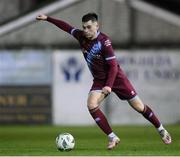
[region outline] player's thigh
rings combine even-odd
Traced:
[[[137,94],[134,98],[127,100],[130,105],[137,111],[139,112],[143,112],[144,108],[144,105],[140,98],[139,98]]]
[[[132,98],[137,95],[137,94],[134,88],[130,82],[125,76],[124,78],[120,78],[116,79],[116,80],[113,86],[112,91],[122,100],[128,100]]]
[[[90,94],[89,92],[87,103],[88,109],[93,109],[99,106],[101,102],[102,102],[104,98],[104,94],[101,93],[101,91],[90,91]]]

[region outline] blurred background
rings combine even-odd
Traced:
[[[41,13],[64,20],[75,27],[81,28],[81,17],[88,12],[96,12],[99,16],[100,30],[108,35],[111,39],[119,63],[126,73],[143,101],[151,106],[163,123],[168,124],[180,124],[180,62],[180,0],[76,0],[0,0],[0,107],[0,124],[42,124],[65,125],[91,125],[95,123],[90,116],[87,109],[86,101],[92,82],[92,77],[87,67],[82,55],[77,41],[72,37],[55,26],[45,21],[41,22],[35,20],[36,16]],[[102,107],[110,122],[115,125],[128,124],[150,124],[144,118],[134,111],[125,101],[120,101],[113,92],[103,103]]]

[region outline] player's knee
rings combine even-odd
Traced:
[[[131,105],[137,112],[142,113],[144,109],[144,104],[140,103],[132,103]]]
[[[90,101],[90,102],[87,103],[87,106],[89,110],[90,110],[94,109],[98,107],[98,104],[95,102]]]
[[[137,97],[137,98],[131,101],[128,101],[129,103],[137,112],[142,113],[144,110],[144,105],[141,100]]]
[[[135,110],[140,113],[142,113],[144,109],[145,108],[141,105],[137,104],[138,105],[134,106]]]

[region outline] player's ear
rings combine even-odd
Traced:
[[[96,26],[98,30],[99,28],[99,23],[97,21]]]

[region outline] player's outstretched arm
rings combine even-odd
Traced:
[[[41,14],[37,16],[36,19],[39,20],[43,21],[47,21],[55,25],[61,29],[62,30],[70,34],[71,34],[71,31],[74,27],[70,25],[64,21],[60,19],[56,19],[43,14]]]
[[[47,20],[47,16],[43,14],[41,14],[37,16],[36,19],[37,20]]]

